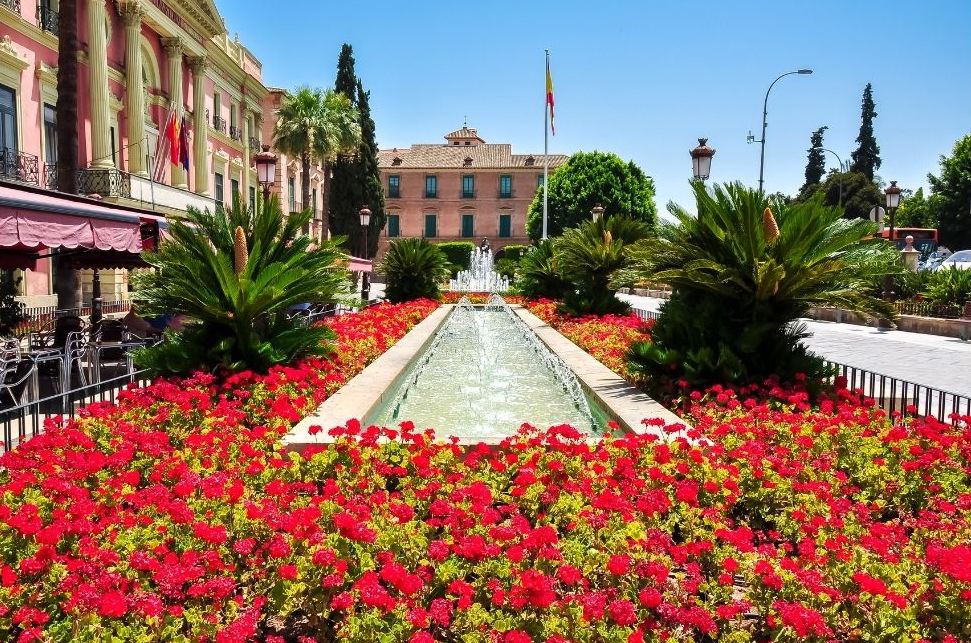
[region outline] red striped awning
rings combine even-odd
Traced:
[[[372,261],[355,257],[350,257],[348,266],[348,270],[352,272],[372,272]]]

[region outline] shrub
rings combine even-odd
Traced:
[[[425,297],[438,299],[440,282],[449,277],[449,263],[447,257],[438,246],[420,238],[400,238],[391,242],[382,262],[382,269],[386,280],[385,292],[386,298],[392,302],[401,302]]]
[[[963,307],[967,301],[971,300],[971,270],[963,270],[950,265],[947,269],[934,271],[929,278],[924,293],[926,297],[936,304],[947,306],[956,306]]]
[[[514,245],[506,245],[502,250],[503,254],[503,258],[510,260],[510,261],[518,263],[520,260],[533,246],[527,245]]]
[[[233,209],[201,212],[190,207],[183,221],[173,220],[169,228],[171,238],[160,245],[159,251],[142,255],[155,270],[138,274],[135,283],[146,314],[182,314],[189,318],[183,329],[169,334],[167,341],[138,352],[136,362],[159,373],[188,373],[197,369],[227,368],[231,370],[249,369],[264,372],[273,365],[288,363],[302,356],[325,354],[329,349],[326,341],[331,335],[325,327],[308,327],[288,317],[289,307],[306,302],[333,302],[346,288],[347,277],[345,257],[338,247],[343,238],[320,242],[300,232],[313,215],[310,210],[284,216],[276,199],[263,202],[255,209],[248,209],[237,199]]]
[[[16,300],[17,290],[20,279],[14,276],[13,270],[3,269],[0,273],[0,336],[9,336],[26,320],[24,304]]]
[[[512,260],[504,257],[504,258],[499,259],[495,262],[494,269],[497,273],[505,277],[509,280],[510,284],[514,283],[515,275],[518,266],[518,262]]]
[[[644,240],[634,252],[634,276],[672,285],[673,292],[652,332],[652,344],[633,347],[631,369],[658,384],[670,377],[683,377],[693,384],[761,380],[773,373],[788,379],[799,372],[819,372],[822,363],[812,360],[800,343],[804,331],[792,323],[814,306],[833,306],[893,319],[892,305],[866,292],[871,281],[899,264],[898,254],[881,240],[873,238],[873,225],[869,221],[843,219],[840,209],[823,206],[819,199],[788,205],[776,202],[775,214],[769,207],[772,202],[758,192],[736,184],[715,187],[711,193],[700,183],[695,185],[698,216],[673,205],[669,208],[679,223],[660,226],[657,237]]]
[[[471,264],[471,259],[475,246],[473,242],[458,241],[454,242],[442,242],[434,245],[442,251],[450,265],[450,269],[453,277],[460,271],[464,270],[468,270]]]
[[[527,297],[534,298],[542,298],[561,299],[571,289],[571,285],[561,274],[558,268],[558,260],[554,252],[554,242],[548,239],[539,242],[533,250],[523,255],[516,270],[515,281],[517,291]]]

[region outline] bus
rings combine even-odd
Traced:
[[[894,228],[894,241],[899,249],[903,249],[906,244],[906,236],[913,236],[915,249],[921,252],[921,260],[925,259],[938,248],[938,229],[904,227]],[[889,227],[884,227],[881,234],[882,238],[889,239]]]

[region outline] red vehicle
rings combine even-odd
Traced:
[[[922,257],[926,257],[938,248],[938,229],[933,229],[901,227],[903,228],[894,228],[894,240],[898,248],[903,249],[906,244],[906,236],[913,236],[915,249],[920,251]],[[885,239],[889,238],[889,227],[884,227],[881,236]]]

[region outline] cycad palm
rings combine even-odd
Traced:
[[[544,297],[559,299],[565,296],[572,288],[570,283],[563,278],[554,251],[554,244],[552,240],[547,239],[541,241],[522,256],[516,271],[515,283],[517,290],[527,297],[535,298]]]
[[[653,332],[653,345],[635,347],[632,366],[649,372],[679,371],[697,382],[748,379],[776,373],[786,376],[815,364],[799,344],[803,332],[789,324],[816,306],[833,306],[884,317],[893,317],[891,306],[867,293],[873,277],[894,270],[895,254],[873,236],[873,226],[869,221],[844,219],[839,209],[823,206],[818,199],[791,205],[771,201],[759,193],[734,183],[711,191],[696,183],[697,217],[674,204],[668,207],[679,223],[662,225],[656,237],[642,241],[632,253],[634,276],[670,285],[675,290]]]
[[[441,249],[422,238],[401,238],[391,242],[382,262],[382,270],[386,279],[385,294],[387,299],[392,302],[400,302],[424,297],[436,299],[439,295],[439,284],[450,275],[450,264],[445,254]]]
[[[353,154],[359,146],[361,134],[357,111],[348,97],[339,92],[301,87],[295,92],[286,94],[277,113],[278,119],[273,135],[274,146],[282,152],[300,158],[302,203],[305,208],[310,206],[310,167],[314,160],[324,163],[324,188],[322,214],[323,235],[325,239],[329,226],[327,202],[328,173],[327,166],[340,154]]]
[[[318,242],[312,249],[312,239],[300,232],[311,216],[309,210],[284,217],[275,198],[251,211],[237,200],[232,210],[210,213],[189,208],[184,221],[172,220],[169,229],[170,237],[157,252],[144,255],[147,262],[157,270],[142,275],[137,279],[138,296],[148,314],[181,313],[189,319],[185,329],[170,336],[169,340],[138,355],[139,364],[161,372],[183,373],[198,368],[224,367],[233,370],[247,368],[263,371],[275,364],[287,363],[303,355],[327,353],[329,332],[325,327],[307,328],[287,316],[288,307],[305,302],[330,302],[347,287],[345,260],[335,241]],[[237,241],[237,229],[243,237]]]

